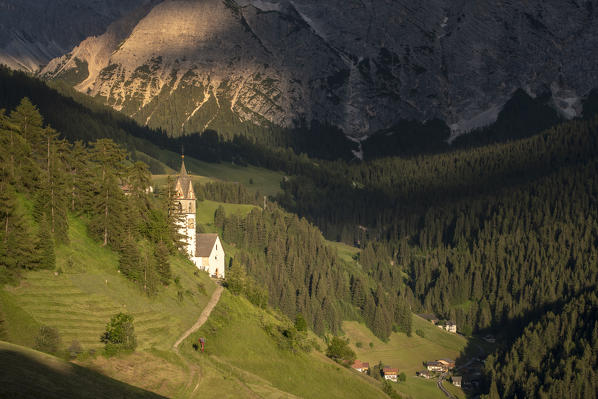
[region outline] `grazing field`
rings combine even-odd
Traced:
[[[296,396],[306,398],[382,398],[386,396],[380,391],[380,383],[330,361],[318,352],[306,353],[300,350],[294,352],[285,347],[286,338],[275,328],[282,323],[272,314],[256,308],[243,298],[234,296],[225,290],[221,300],[204,326],[182,343],[181,351],[191,362],[205,368],[216,368],[229,378],[241,381],[245,387],[239,390],[237,397],[249,397],[248,389],[263,397],[284,398]],[[198,388],[207,398],[218,396],[217,387],[202,379]],[[206,337],[206,349],[204,353],[194,351],[191,344],[200,338]],[[274,331],[273,336],[266,331]]]
[[[326,240],[327,244],[337,249],[338,256],[343,260],[348,263],[356,262],[353,257],[360,253],[360,249],[346,244],[341,242],[330,241]]]
[[[40,324],[58,328],[65,349],[75,340],[86,350],[103,348],[100,337],[112,315],[123,312],[133,315],[139,348],[168,348],[176,339],[180,331],[192,325],[206,303],[215,286],[205,273],[195,272],[195,267],[183,258],[171,257],[172,276],[180,276],[180,288],[173,284],[162,288],[155,297],[146,297],[137,286],[120,275],[117,270],[118,260],[116,254],[87,237],[84,224],[79,219],[71,219],[70,245],[57,248],[57,271],[33,271],[25,273],[20,285],[16,287],[6,287],[1,295],[2,302],[11,305],[6,309],[21,309],[25,315],[18,324],[9,323],[9,337],[14,337],[20,331],[26,332],[21,339],[22,344],[31,345]],[[182,303],[178,298],[178,290],[183,293]],[[201,293],[198,284],[204,287],[206,293]]]
[[[250,192],[255,192],[259,191],[261,194],[270,196],[281,192],[280,183],[285,173],[270,170],[253,166],[242,166],[229,163],[209,163],[186,156],[185,161],[186,169],[193,178],[194,183],[200,182],[203,183],[218,180],[234,182],[238,182],[246,186]],[[170,164],[174,164],[178,165],[176,170],[165,166],[165,170],[167,174],[154,175],[152,179],[155,185],[161,186],[166,184],[166,178],[168,174],[173,175],[178,174],[180,165],[180,155],[170,152],[165,151],[166,156],[160,159],[168,159]]]
[[[206,232],[218,232],[214,224],[214,213],[219,206],[223,207],[227,216],[233,215],[245,216],[253,209],[258,207],[254,205],[242,204],[231,204],[218,202],[207,200],[197,202],[197,221],[205,228]]]
[[[2,368],[0,375],[0,391],[3,397],[20,398],[50,397],[63,398],[139,398],[158,398],[163,397],[158,395],[110,378],[97,372],[65,361],[44,353],[10,343],[0,341],[0,364]]]
[[[399,372],[405,372],[408,381],[396,385],[396,389],[401,393],[416,398],[440,398],[444,397],[433,380],[425,380],[416,376],[416,372],[424,369],[424,363],[441,358],[450,358],[455,360],[466,346],[467,340],[463,336],[446,332],[417,316],[413,315],[413,335],[409,337],[403,333],[392,333],[388,342],[384,342],[375,337],[364,325],[353,321],[343,323],[343,330],[359,360],[369,362],[371,367],[381,361],[385,365],[399,368]],[[415,334],[415,330],[423,330],[425,338],[423,338]],[[369,347],[370,341],[374,347]],[[361,347],[357,347],[358,341]]]

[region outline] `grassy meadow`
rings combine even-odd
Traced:
[[[202,161],[192,157],[186,156],[185,163],[187,171],[192,177],[194,183],[202,183],[221,180],[222,181],[237,182],[245,185],[250,192],[259,192],[264,195],[274,195],[281,192],[280,183],[285,173],[270,170],[253,166],[242,166],[230,163],[210,163]],[[166,174],[153,175],[152,179],[155,185],[160,186],[165,185],[168,174],[172,176],[179,173],[180,163],[180,155],[168,151],[164,151],[164,156],[160,159],[166,159],[169,164],[174,164],[179,165],[176,170],[169,167],[163,164]]]
[[[249,390],[263,397],[275,397],[332,398],[366,398],[386,397],[380,390],[381,384],[333,362],[315,350],[310,353],[300,351],[294,352],[284,347],[284,339],[280,333],[277,339],[268,334],[266,326],[275,326],[283,323],[273,314],[256,308],[243,298],[234,296],[225,291],[221,300],[204,326],[183,343],[181,350],[184,356],[201,367],[218,369],[227,379],[236,380],[241,386],[238,391],[228,397],[249,397]],[[219,397],[219,388],[201,380],[198,388],[206,398]],[[197,341],[200,337],[206,337],[206,349],[204,353],[196,352],[192,347],[192,343]]]
[[[343,322],[343,330],[359,360],[369,362],[371,367],[381,361],[384,365],[399,368],[399,372],[405,372],[408,381],[396,385],[396,390],[408,397],[419,398],[440,398],[445,397],[437,387],[435,380],[426,380],[416,376],[416,372],[424,369],[424,363],[441,358],[451,358],[455,360],[467,344],[466,338],[460,335],[450,333],[440,329],[429,322],[413,314],[413,335],[409,337],[403,333],[392,333],[388,342],[384,342],[375,337],[365,325],[354,321]],[[423,338],[415,334],[415,330],[421,330],[425,333]],[[374,344],[371,348],[370,343]]]

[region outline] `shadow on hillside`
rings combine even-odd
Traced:
[[[0,349],[0,397],[7,398],[135,398],[164,398],[159,395],[124,383],[105,376],[94,371],[35,352],[26,353],[27,350],[15,346],[15,350],[4,347]]]
[[[464,389],[467,397],[472,398],[479,397],[480,394],[487,394],[491,382],[484,372],[484,361],[488,355],[501,356],[510,349],[517,339],[522,336],[525,329],[529,324],[537,322],[549,312],[557,314],[562,311],[564,305],[574,298],[594,290],[593,286],[578,291],[570,296],[545,304],[522,315],[514,318],[500,321],[497,326],[491,327],[478,331],[475,336],[469,339],[467,345],[456,360],[457,370],[454,375],[463,375],[463,383],[468,385],[469,389]],[[488,336],[495,338],[496,343],[490,343],[483,339]]]

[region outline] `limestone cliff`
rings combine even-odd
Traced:
[[[350,136],[359,137],[394,124],[401,118],[424,120],[441,117],[456,133],[490,123],[516,88],[522,88],[532,95],[550,92],[555,106],[568,118],[579,113],[579,100],[598,85],[598,53],[592,50],[598,46],[598,21],[595,1],[532,0],[527,2],[503,1],[430,0],[422,2],[402,0],[165,0],[152,2],[146,9],[112,24],[103,35],[86,39],[70,53],[51,62],[41,73],[48,78],[69,78],[78,90],[103,98],[109,104],[148,125],[165,129],[173,134],[198,131],[211,127],[241,129],[243,124],[289,126],[300,119],[325,121],[339,126]]]

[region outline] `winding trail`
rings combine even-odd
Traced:
[[[439,378],[437,382],[437,385],[438,387],[448,398],[455,399],[454,396],[445,389],[442,383],[446,375],[446,373],[443,373]]]
[[[219,301],[223,290],[222,286],[218,285],[212,295],[209,301],[206,306],[203,310],[198,319],[196,323],[181,335],[178,340],[174,343],[173,347],[174,351],[178,353],[178,348],[182,341],[186,339],[189,335],[196,331],[206,322],[212,311]]]

